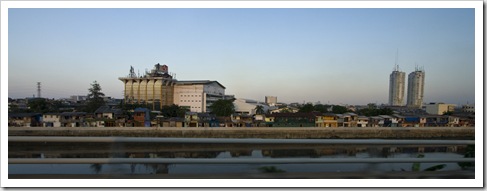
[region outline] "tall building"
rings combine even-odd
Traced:
[[[277,104],[277,97],[275,96],[265,96],[265,103],[270,106],[273,106]]]
[[[398,65],[396,65],[393,72],[390,75],[389,97],[389,105],[394,106],[403,106],[404,95],[405,83],[405,73],[400,71]]]
[[[159,110],[164,106],[175,104],[183,107],[187,107],[192,112],[207,112],[212,103],[220,99],[224,99],[229,96],[225,96],[225,87],[216,81],[205,80],[187,81],[179,81],[173,78],[168,72],[168,66],[164,65],[156,64],[152,70],[143,76],[136,76],[132,66],[128,76],[119,78],[124,84],[124,103],[131,103],[146,104],[153,110]]]
[[[424,89],[424,83],[425,73],[423,69],[421,68],[416,67],[415,71],[410,73],[408,76],[408,82],[407,107],[414,108],[421,108],[423,103]]]

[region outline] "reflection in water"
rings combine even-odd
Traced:
[[[9,143],[9,158],[142,158],[352,158],[414,158],[421,152],[427,157],[463,158],[466,153],[466,146],[410,146],[390,145],[386,146],[366,145],[280,145],[201,144],[129,143],[116,143],[112,144],[102,143],[47,143],[43,144],[27,143]],[[266,166],[274,166],[287,172],[330,172],[363,171],[371,172],[376,171],[399,171],[411,168],[412,163],[403,163],[393,164],[389,163],[379,164],[370,163],[344,164],[271,164],[260,165],[252,164],[218,164],[212,165],[190,164],[115,164],[59,165],[55,164],[43,165],[23,165],[9,164],[9,174],[25,173],[30,174],[34,171],[38,173],[68,173],[90,174],[161,174],[202,173],[238,173],[259,172],[259,168]],[[457,163],[450,163],[443,170],[452,170],[461,169]],[[425,164],[420,166],[426,168],[439,164]],[[69,169],[69,172],[64,172],[59,169]]]
[[[100,174],[99,173],[102,169],[102,164],[93,164],[89,167],[92,169],[93,169],[93,170],[96,174]]]

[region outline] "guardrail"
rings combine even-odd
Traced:
[[[177,158],[17,158],[15,159],[9,158],[9,164],[94,164],[92,163],[101,164],[129,164],[133,163],[138,164],[305,164],[328,163],[417,163],[458,162],[475,162],[475,158],[283,158],[274,159],[272,158],[248,158],[244,159],[240,158],[213,158],[209,159]]]

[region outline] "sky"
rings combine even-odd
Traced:
[[[424,8],[394,9],[390,8],[378,9],[367,8],[355,9],[322,8],[310,9],[213,9],[165,8],[143,9],[88,9],[10,8],[8,14],[8,96],[12,98],[23,98],[37,95],[37,82],[41,82],[41,96],[48,98],[66,98],[72,95],[87,95],[92,82],[96,81],[100,84],[105,95],[117,98],[123,98],[123,83],[117,78],[127,76],[132,65],[136,73],[142,74],[158,63],[168,65],[169,72],[176,73],[177,80],[216,80],[226,87],[225,93],[236,97],[264,101],[264,96],[277,96],[278,102],[320,102],[324,104],[343,104],[364,105],[369,103],[388,104],[389,76],[397,60],[400,70],[408,74],[414,71],[417,65],[425,69],[425,85],[424,102],[440,102],[458,104],[475,103],[475,22],[474,9],[436,9]]]

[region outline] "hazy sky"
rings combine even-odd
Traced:
[[[49,98],[63,98],[72,95],[86,95],[93,81],[98,81],[107,96],[123,98],[123,83],[117,78],[128,75],[131,66],[142,74],[158,63],[167,64],[178,80],[217,80],[226,87],[226,93],[237,97],[263,101],[266,95],[277,96],[279,102],[317,102],[335,104],[349,104],[388,103],[389,76],[395,64],[397,50],[399,50],[398,62],[400,69],[408,74],[414,70],[416,64],[425,68],[425,102],[441,102],[463,104],[475,102],[474,21],[474,9],[254,9],[63,9],[9,9],[9,41],[8,96],[14,98],[30,97],[36,93],[36,82],[42,82],[42,96]]]

